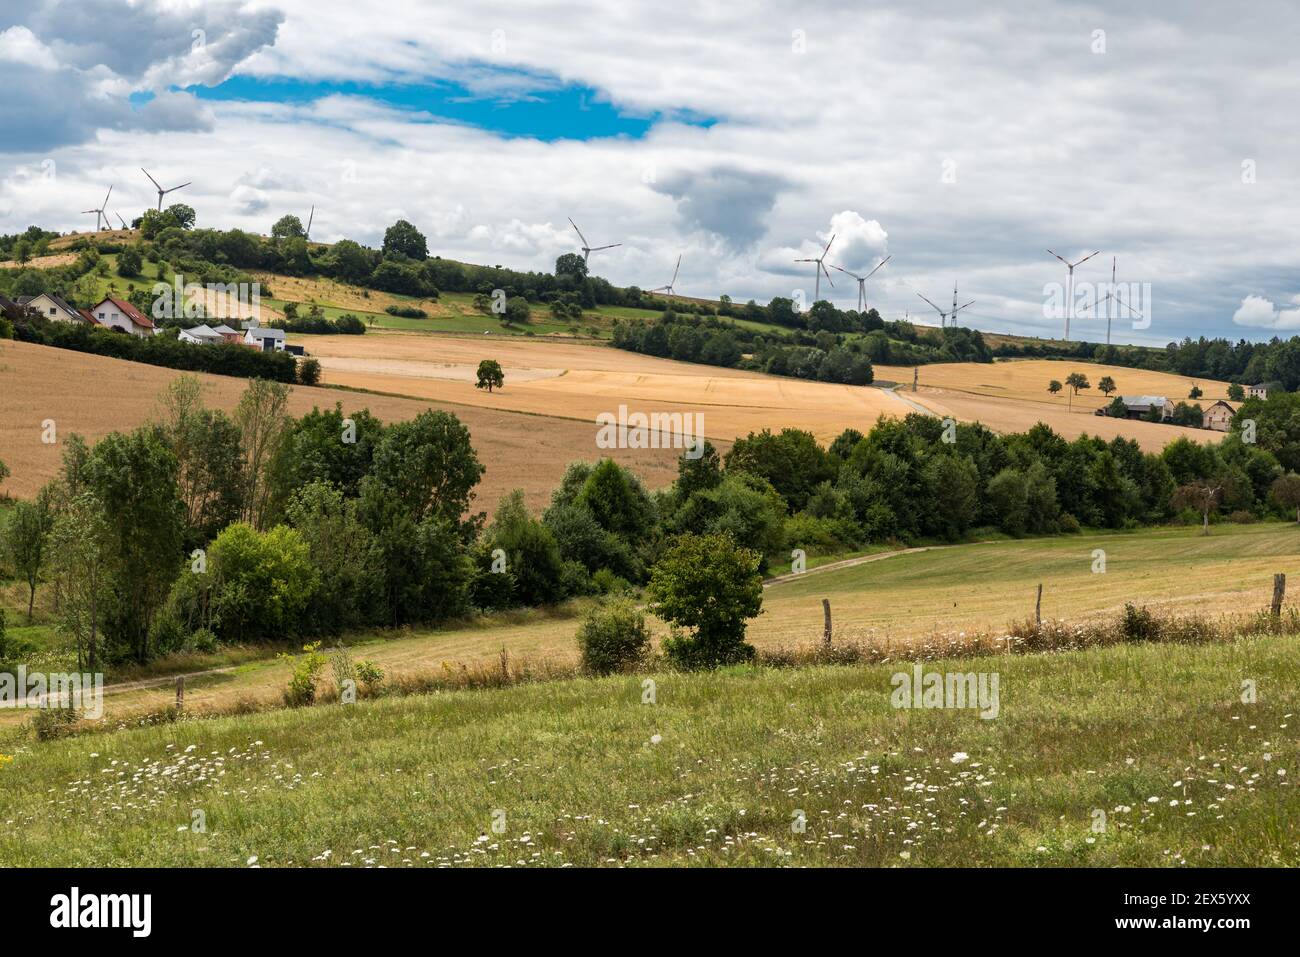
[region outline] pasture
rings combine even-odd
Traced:
[[[654,695],[647,699],[643,675],[544,682],[493,690],[448,692],[152,726],[19,747],[0,772],[0,859],[17,866],[324,866],[369,867],[748,865],[753,866],[1293,866],[1299,865],[1296,714],[1300,707],[1300,641],[1291,635],[1203,645],[1126,645],[1054,654],[929,662],[931,671],[997,674],[997,716],[985,721],[975,709],[898,709],[890,705],[897,665],[730,669],[712,673],[654,675]],[[1257,704],[1241,702],[1242,678],[1257,682]]]
[[[766,587],[762,613],[747,628],[752,644],[769,651],[817,644],[822,637],[822,598],[831,600],[836,640],[907,649],[964,634],[1004,634],[1008,624],[1032,617],[1037,583],[1044,583],[1042,617],[1074,622],[1113,616],[1129,601],[1159,613],[1221,615],[1255,611],[1267,607],[1275,571],[1284,571],[1292,581],[1300,580],[1300,528],[1291,524],[1219,525],[1205,538],[1194,528],[1162,528],[959,545],[867,556],[860,564],[814,571]],[[393,675],[485,664],[505,652],[511,660],[547,661],[566,667],[577,663],[575,636],[581,605],[570,604],[550,611],[492,615],[438,629],[420,629],[349,636],[348,643],[355,656],[375,661]],[[223,711],[245,698],[267,705],[277,703],[290,674],[287,664],[272,657],[277,649],[264,649],[230,669],[188,680],[186,704],[196,710]],[[170,680],[146,687],[125,686],[108,694],[106,712],[111,718],[164,708],[175,696]],[[175,661],[169,669],[196,672],[228,664],[226,657]],[[652,617],[649,621],[656,643],[667,635],[667,627]],[[1096,572],[1095,549],[1105,551],[1105,572]],[[14,725],[22,716],[0,713],[0,724]],[[18,588],[9,603],[17,609]]]

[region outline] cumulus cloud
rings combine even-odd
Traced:
[[[164,0],[42,0],[25,9],[6,8],[0,12],[0,87],[6,91],[0,102],[0,127],[7,133],[0,141],[0,153],[38,152],[92,141],[100,130],[196,132],[211,129],[212,113],[191,94],[174,88],[221,82],[242,60],[273,41],[284,16],[273,9],[250,10],[233,1],[181,6]],[[133,104],[132,94],[149,94]]]
[[[767,232],[767,216],[775,205],[779,192],[788,185],[784,178],[770,173],[754,172],[732,167],[719,166],[699,171],[678,171],[656,180],[652,186],[655,190],[671,197],[676,201],[678,212],[689,228],[702,230],[721,238],[734,249],[741,249],[751,246]]]
[[[1232,316],[1232,320],[1236,325],[1257,328],[1280,330],[1300,329],[1300,295],[1293,296],[1290,301],[1291,308],[1280,308],[1267,298],[1256,295],[1249,295],[1243,299],[1240,306]]]

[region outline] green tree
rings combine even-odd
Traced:
[[[313,481],[299,487],[286,507],[286,519],[301,536],[319,578],[319,586],[302,612],[302,631],[307,634],[334,634],[372,622],[380,614],[379,599],[383,591],[379,555],[372,534],[362,521],[359,500],[346,498],[340,489],[327,481]]]
[[[1116,385],[1113,378],[1108,375],[1102,377],[1099,381],[1098,388],[1105,396],[1109,397],[1112,392],[1116,391]]]
[[[1293,472],[1277,478],[1270,487],[1270,499],[1278,508],[1294,509],[1297,523],[1300,523],[1300,475]]]
[[[1058,394],[1062,389],[1062,385],[1060,381],[1054,379],[1049,382],[1048,391],[1053,395]]]
[[[95,445],[84,468],[85,480],[101,506],[109,531],[109,550],[115,583],[114,600],[106,635],[121,643],[120,654],[130,653],[141,665],[150,659],[149,638],[154,616],[175,578],[183,548],[185,511],[177,484],[177,459],[153,429],[141,428],[129,434],[111,433]]]
[[[140,276],[143,264],[143,258],[139,249],[133,245],[122,250],[118,257],[117,264],[118,275],[125,278],[135,278]]]
[[[664,642],[664,649],[670,660],[684,668],[711,668],[753,659],[756,650],[745,641],[746,621],[760,613],[762,601],[762,580],[759,571],[760,555],[737,546],[729,534],[699,535],[687,534],[675,540],[652,570],[647,592],[652,612],[674,627],[675,634]],[[680,628],[690,629],[689,635],[678,632]]]
[[[1203,396],[1203,392],[1199,386],[1194,383],[1189,393],[1188,398],[1195,400],[1200,398]]]
[[[485,549],[488,559],[497,548],[504,553],[506,573],[510,576],[516,601],[524,605],[533,606],[553,603],[563,597],[562,572],[562,559],[555,536],[548,527],[527,513],[522,490],[516,489],[502,500],[484,537]],[[489,570],[486,574],[501,574]]]
[[[1080,390],[1087,389],[1091,387],[1087,376],[1078,372],[1073,372],[1065,378],[1065,383],[1071,390],[1069,407],[1072,408],[1072,398],[1078,394]]]
[[[385,258],[400,256],[419,261],[426,260],[428,253],[426,237],[408,221],[400,219],[386,230],[382,248],[382,252]]]
[[[574,253],[567,253],[558,257],[555,264],[555,275],[557,279],[562,278],[568,279],[573,283],[580,283],[587,278],[588,274],[587,264],[583,257]]]
[[[262,533],[241,521],[225,528],[211,544],[208,555],[214,613],[220,636],[229,641],[261,640],[280,640],[300,632],[302,613],[312,600],[319,583],[319,574],[312,562],[308,544],[297,530],[281,524]]]
[[[306,231],[300,219],[295,215],[287,214],[273,224],[270,235],[273,240],[285,240],[293,238],[306,239]]]
[[[833,479],[836,473],[836,463],[817,443],[812,433],[794,428],[787,428],[776,434],[766,429],[737,440],[724,458],[726,468],[746,471],[765,478],[788,503],[793,512],[803,509],[812,490],[823,481]]]
[[[78,670],[96,671],[100,664],[100,638],[106,608],[111,604],[113,585],[111,532],[100,502],[88,491],[81,491],[64,502],[52,526],[50,537],[50,565],[54,584],[59,598],[57,609],[59,629],[76,642]]]
[[[471,444],[469,431],[456,416],[448,412],[428,410],[411,420],[390,425],[375,450],[372,471],[364,482],[380,485],[394,496],[415,523],[430,517],[438,519],[459,530],[468,542],[482,517],[462,521],[474,496],[473,491],[484,471]]]
[[[485,388],[491,393],[494,388],[502,388],[504,383],[504,373],[500,364],[497,360],[484,359],[480,362],[477,371],[477,377],[476,388],[481,389]]]
[[[29,587],[29,601],[26,621],[31,624],[33,616],[34,598],[41,572],[47,560],[47,546],[52,520],[47,498],[41,495],[36,501],[20,501],[15,504],[4,526],[3,544],[10,563]]]
[[[1228,386],[1227,393],[1229,400],[1236,402],[1244,402],[1246,397],[1244,387],[1239,383],[1233,383]]]
[[[252,379],[235,409],[234,421],[239,430],[243,447],[243,466],[238,480],[241,485],[242,519],[260,530],[270,524],[277,489],[276,476],[277,465],[282,464],[286,439],[292,423],[288,413],[289,385],[261,379]]]

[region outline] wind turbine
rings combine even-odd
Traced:
[[[672,280],[665,286],[650,290],[652,292],[665,292],[669,295],[674,295],[674,286],[680,266],[682,256],[679,254]]]
[[[954,294],[952,310],[947,313],[927,298],[918,292],[917,295],[934,308],[941,318],[941,328],[946,326],[948,320],[951,318],[955,326],[956,317],[957,313],[975,303],[974,299],[960,306],[957,303],[957,285],[955,282],[954,287]]]
[[[1130,317],[1135,313],[1140,320],[1142,318],[1141,313],[1129,306],[1120,295],[1115,280],[1117,257],[1113,257],[1112,264],[1112,278],[1110,290],[1098,303],[1104,302],[1113,298],[1119,305],[1123,306]],[[1111,324],[1114,310],[1108,308],[1106,312],[1107,318],[1107,327],[1106,344],[1109,345],[1111,341]]]
[[[820,301],[819,290],[819,285],[821,274],[825,273],[829,283],[833,288],[833,282],[825,266],[823,261],[836,235],[832,234],[824,249],[822,255],[816,258],[806,258],[794,260],[797,262],[813,262],[816,264],[815,269],[815,282],[814,303]]]
[[[314,217],[314,206],[313,204],[309,216],[309,220],[305,232],[305,240],[309,241],[310,237],[310,231]]]
[[[129,230],[129,227],[125,221],[120,215],[120,213],[115,213],[121,224],[122,230]]]
[[[614,248],[621,245],[621,243],[609,244],[604,246],[590,247],[585,237],[570,217],[569,221],[579,236],[582,242],[581,248],[583,253],[584,264],[587,262],[590,252]]]
[[[833,265],[834,268],[850,276],[856,280],[858,284],[858,312],[864,311],[866,302],[865,289],[865,282],[890,260],[893,256],[888,256],[869,272],[864,276],[859,276],[841,267]]]
[[[193,184],[189,182],[165,190],[143,167],[141,169],[154,185],[157,191],[158,197],[158,204],[157,208],[160,213],[163,199],[166,194],[186,187]]]
[[[108,200],[111,194],[114,185],[110,185],[109,191],[106,195],[105,199],[99,208],[94,208],[83,211],[83,214],[95,213],[97,217],[96,232],[101,231],[101,219],[107,222],[107,217],[105,212]]]
[[[1074,263],[1070,263],[1054,251],[1047,249],[1049,253],[1067,266],[1068,273],[1067,278],[1067,304],[1065,320],[1065,330],[1064,339],[1069,342],[1070,337],[1070,323],[1073,316],[1074,304],[1073,288],[1074,289],[1073,276],[1074,268],[1101,252],[1097,251],[1086,256]]]

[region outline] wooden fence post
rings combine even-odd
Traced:
[[[184,690],[185,680],[183,674],[176,677],[175,681],[176,693],[176,702],[175,706],[177,711],[184,710]]]
[[[828,647],[832,642],[832,619],[829,599],[824,598],[822,601],[824,613],[824,642]]]
[[[1035,623],[1041,625],[1041,603],[1043,587],[1042,583],[1039,583],[1037,587],[1037,594],[1035,610]]]
[[[1271,614],[1276,619],[1280,619],[1281,609],[1285,594],[1286,581],[1286,577],[1284,573],[1276,573],[1274,576],[1274,584],[1271,608]]]

